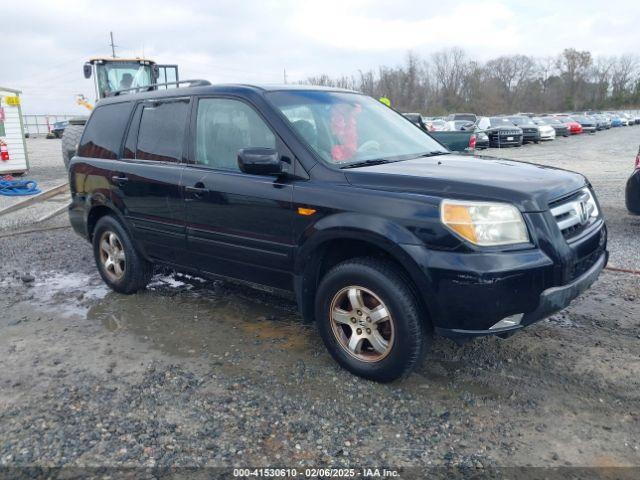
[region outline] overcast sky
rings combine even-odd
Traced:
[[[146,56],[159,62],[179,64],[181,78],[206,78],[213,82],[239,82],[282,83],[285,67],[289,81],[298,81],[315,74],[348,75],[382,65],[395,65],[402,62],[409,50],[424,57],[444,47],[461,46],[481,61],[501,54],[522,53],[539,56],[555,55],[567,47],[589,50],[598,55],[637,53],[640,45],[640,0],[580,0],[513,0],[446,1],[362,0],[283,1],[269,0],[182,0],[178,1],[66,0],[2,0],[1,21],[0,85],[22,89],[25,113],[86,113],[74,103],[75,94],[82,93],[94,100],[93,83],[82,76],[82,65],[88,57],[110,55],[109,31],[114,31],[118,56]]]

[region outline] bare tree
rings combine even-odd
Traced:
[[[507,104],[507,108],[512,110],[516,108],[518,101],[526,87],[528,82],[533,76],[536,65],[534,60],[530,57],[522,55],[512,55],[510,56],[502,56],[488,62],[486,67],[489,74],[497,83],[501,89]]]
[[[586,81],[588,72],[592,64],[592,57],[590,52],[586,51],[580,51],[570,48],[563,51],[558,58],[557,65],[561,75],[565,79],[566,93],[566,106],[571,109],[577,109],[580,105],[580,95],[584,88],[584,84]]]
[[[375,70],[359,71],[358,75],[333,78],[324,74],[308,78],[302,83],[355,89],[375,98],[390,97],[393,107],[400,111],[439,114],[462,110],[485,114],[512,113],[516,111],[544,112],[640,105],[640,62],[637,56],[599,57],[594,60],[590,52],[566,49],[556,57],[533,58],[525,55],[501,56],[483,63],[470,59],[461,48],[452,48],[435,52],[427,63],[412,52],[407,53],[404,63],[394,67],[382,66]]]
[[[637,76],[638,62],[638,58],[631,54],[620,56],[614,63],[612,71],[612,96],[615,103],[620,104],[624,103],[624,98],[629,88],[633,75]]]

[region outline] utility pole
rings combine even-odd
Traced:
[[[111,30],[110,35],[110,44],[112,51],[112,57],[115,58],[116,58],[115,49],[116,45],[114,43],[113,33]]]
[[[287,79],[286,68],[287,67],[283,68],[283,76],[284,84],[287,84]]]

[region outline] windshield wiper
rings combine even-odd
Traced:
[[[429,157],[443,155],[447,155],[451,153],[452,152],[444,151],[430,151],[432,152],[428,152],[418,155],[418,157]]]
[[[366,166],[377,165],[381,164],[390,163],[392,162],[392,160],[378,159],[371,159],[369,160],[361,161],[348,164],[345,165],[340,167],[341,169],[352,168],[356,168]]]

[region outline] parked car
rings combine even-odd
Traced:
[[[622,115],[626,118],[627,122],[627,125],[630,126],[635,125],[635,116],[632,115],[626,112],[622,112]]]
[[[421,115],[416,113],[404,113],[403,116],[417,126],[428,133],[433,137],[452,151],[473,152],[476,146],[476,137],[472,127],[471,130],[455,130],[449,129],[445,131],[430,131],[428,127],[423,121]]]
[[[567,137],[570,135],[568,126],[557,118],[549,116],[543,117],[534,117],[534,121],[537,123],[540,122],[550,126],[555,130],[556,137],[560,136]]]
[[[570,134],[574,135],[583,133],[583,129],[581,124],[573,118],[569,116],[564,114],[554,116],[565,124],[569,130]]]
[[[458,120],[467,121],[474,123],[478,122],[477,121],[477,117],[475,114],[471,113],[455,113],[447,116],[446,119],[448,121],[454,121]]]
[[[583,132],[595,134],[597,127],[597,122],[593,119],[589,117],[582,115],[572,115],[572,118],[580,124]]]
[[[475,123],[468,120],[456,120],[454,121],[449,121],[448,124],[449,130],[454,131],[472,131],[475,127]]]
[[[523,143],[533,142],[535,143],[539,143],[541,139],[539,127],[533,121],[530,117],[524,116],[509,116],[509,118],[513,124],[521,128],[523,132]]]
[[[56,138],[61,138],[64,131],[68,125],[70,123],[67,121],[59,121],[52,124],[51,132],[55,137]]]
[[[225,277],[293,292],[305,320],[314,321],[327,348],[337,363],[355,374],[378,381],[390,381],[408,374],[421,360],[434,333],[456,338],[511,334],[562,309],[595,281],[607,262],[607,231],[595,194],[582,174],[515,161],[454,154],[381,102],[355,92],[320,87],[227,85],[215,86],[199,81],[196,86],[109,97],[99,102],[86,125],[76,154],[70,162],[70,220],[74,230],[92,243],[97,269],[107,286],[126,295],[146,288],[156,264],[206,277]]]
[[[600,119],[602,122],[605,130],[606,129],[607,130],[611,128],[611,121],[610,117],[605,114],[600,113],[595,116]]]
[[[554,140],[556,137],[556,129],[551,125],[546,120],[541,117],[533,117],[531,120],[536,124],[539,130],[540,140]],[[562,127],[567,131],[566,127],[562,126]]]
[[[616,114],[612,114],[611,122],[611,126],[614,127],[619,127],[624,126],[624,124],[623,120],[620,116]]]
[[[489,137],[487,133],[476,126],[475,128],[476,142],[475,146],[476,150],[481,149],[485,149],[490,147],[490,141]]]
[[[515,125],[506,117],[480,117],[477,124],[478,128],[486,133],[489,139],[489,143],[490,147],[499,148],[511,146],[521,146],[523,141],[523,134],[521,129]]]
[[[429,131],[449,131],[448,122],[442,119],[431,119],[424,123],[427,125]]]
[[[635,159],[634,171],[628,180],[626,184],[625,194],[626,206],[629,212],[635,215],[640,215],[640,147],[638,153]]]

